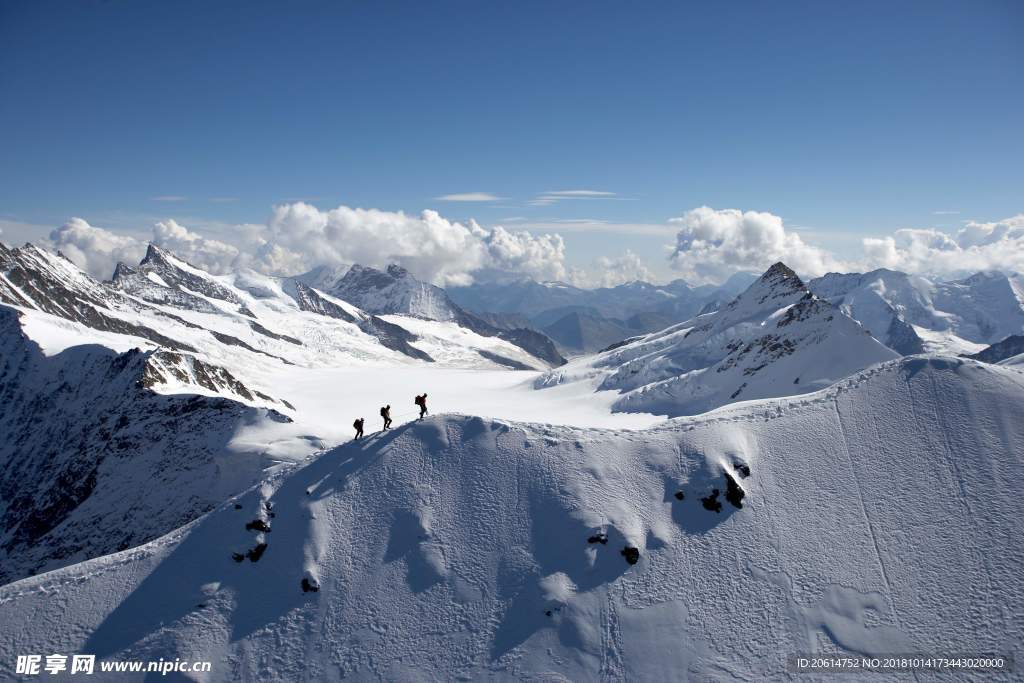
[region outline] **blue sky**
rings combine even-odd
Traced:
[[[841,256],[853,252],[861,236],[883,236],[903,227],[955,229],[965,220],[994,221],[1024,212],[1024,5],[1018,2],[536,3],[281,3],[80,1],[64,3],[0,2],[0,218],[12,224],[56,227],[75,215],[112,230],[144,234],[161,218],[226,236],[229,224],[267,222],[272,205],[302,198],[325,210],[341,205],[415,213],[432,207],[448,218],[563,235],[571,265],[632,249],[658,274],[667,274],[668,219],[699,206],[769,212],[783,218],[787,228]],[[450,201],[438,197],[485,192],[491,201]],[[607,195],[551,195],[563,191],[603,192]]]

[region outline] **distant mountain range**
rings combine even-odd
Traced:
[[[844,274],[832,273],[808,282],[809,290],[838,306],[846,313],[858,320],[878,339],[903,354],[920,353],[924,351],[956,354],[977,352],[983,347],[1024,331],[1024,278],[1016,274],[1008,275],[998,272],[982,272],[961,280],[942,282],[891,270],[881,269],[863,274]]]
[[[119,264],[110,282],[96,281],[66,259],[32,244],[13,249],[0,243],[0,432],[0,583],[144,543],[196,518],[221,500],[253,484],[272,463],[271,446],[235,443],[241,428],[264,422],[290,422],[297,410],[288,399],[296,369],[350,365],[413,366],[430,363],[462,368],[543,370],[564,362],[549,339],[532,330],[500,330],[451,304],[442,290],[416,281],[396,267],[385,273],[355,266],[333,280],[347,296],[373,308],[369,311],[308,284],[333,283],[325,278],[274,278],[247,271],[215,277],[152,244],[139,265]]]
[[[815,296],[792,270],[779,262],[726,306],[661,331],[616,345],[603,353],[578,359],[565,367],[550,371],[534,383],[540,388],[599,378],[598,390],[616,390],[621,396],[612,407],[625,412],[647,412],[672,416],[698,414],[737,400],[784,396],[815,391],[870,365],[897,358],[898,354],[871,336],[861,325],[828,302]]]
[[[1024,332],[1024,276],[986,271],[961,280],[945,282],[885,269],[864,273],[831,273],[807,282],[807,288],[865,326],[880,341],[902,355],[929,352],[971,354],[1010,335]],[[495,284],[486,283],[449,289],[450,298],[480,316],[508,317],[521,326],[528,324],[551,338],[569,355],[591,353],[628,338],[657,331],[722,307],[758,278],[752,273],[738,273],[721,286],[691,286],[679,279],[662,286],[638,281],[614,287],[588,290],[561,283],[541,283],[525,280]]]
[[[568,354],[590,353],[629,337],[659,330],[708,310],[713,310],[729,300],[756,279],[756,274],[738,273],[721,286],[691,286],[679,279],[663,286],[637,281],[609,288],[584,289],[560,282],[538,282],[527,280],[499,283],[485,283],[447,289],[449,294],[455,302],[479,315],[516,316],[518,321],[527,320],[533,327],[553,339]]]

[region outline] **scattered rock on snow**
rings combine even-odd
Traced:
[[[710,511],[713,511],[717,513],[721,512],[722,504],[718,501],[719,489],[714,488],[709,496],[702,497],[701,501],[704,508]]]
[[[734,478],[730,474],[726,473],[727,487],[725,497],[727,501],[740,510],[743,506],[742,501],[745,496],[745,491],[739,486]],[[719,507],[722,507],[719,502]]]
[[[677,491],[674,495],[675,499],[680,501],[684,500],[685,496],[684,492],[680,490],[681,491]]]
[[[232,558],[235,562],[240,563],[245,559],[245,555],[242,554],[237,552],[233,552],[232,554]]]
[[[267,547],[267,543],[260,543],[252,549],[247,552],[247,556],[250,561],[254,562],[258,562],[260,558],[261,558]]]
[[[303,592],[318,592],[320,588],[319,583],[315,579],[311,580],[311,579],[307,577],[302,579],[301,585]]]
[[[271,528],[264,520],[260,519],[256,519],[246,524],[246,530],[253,530],[263,532],[270,532]]]
[[[620,552],[624,557],[629,565],[634,565],[638,562],[640,555],[638,548],[630,546],[625,546]]]
[[[608,540],[607,534],[602,532],[593,535],[588,538],[587,541],[590,544],[599,543],[603,544],[607,544]]]

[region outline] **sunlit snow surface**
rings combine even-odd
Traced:
[[[0,587],[0,672],[21,652],[87,652],[113,659],[195,659],[215,662],[209,681],[382,680],[785,680],[787,653],[1002,653],[1020,658],[1024,634],[1024,552],[1018,531],[1024,509],[1019,482],[1024,475],[1024,375],[1017,370],[951,358],[909,358],[873,367],[818,393],[736,406],[638,431],[532,425],[448,414],[338,447],[301,465],[281,466],[256,487],[186,527],[144,546]],[[746,492],[742,509],[704,510],[700,501],[712,487],[722,489],[728,472]],[[259,562],[232,560],[262,541],[269,545]],[[629,566],[619,552],[628,545],[639,549],[640,561]],[[247,521],[265,518],[272,532],[245,531]],[[943,680],[990,680],[961,670]],[[905,673],[870,680],[907,680]],[[832,676],[801,676],[799,680],[831,680]],[[586,542],[600,532],[608,544]],[[319,591],[302,592],[302,579]]]
[[[700,334],[681,328],[548,374],[504,370],[480,351],[523,360],[517,347],[446,323],[388,316],[418,335],[415,345],[438,361],[430,365],[389,349],[351,322],[299,310],[278,279],[248,273],[216,278],[183,267],[208,291],[231,287],[229,300],[178,290],[150,294],[183,297],[194,307],[111,304],[110,317],[153,327],[271,398],[257,400],[260,422],[229,424],[231,459],[214,453],[197,465],[240,475],[231,458],[258,464],[245,480],[258,482],[197,519],[145,544],[0,586],[0,679],[12,678],[17,654],[90,653],[109,659],[213,661],[207,681],[432,680],[786,680],[786,654],[987,653],[1024,657],[1024,548],[1018,528],[1024,515],[1024,375],[1012,358],[1001,367],[952,357],[893,357],[846,318],[835,335],[830,312],[792,289],[736,305]],[[705,350],[715,352],[723,371],[705,372],[721,385],[703,405],[709,413],[669,420],[640,412],[610,413],[619,392],[595,392],[598,381],[636,392],[652,381],[665,388],[649,406],[668,405],[683,365]],[[26,306],[19,307],[21,329],[53,362],[58,386],[88,343],[120,351],[157,348],[149,339],[94,330]],[[759,337],[799,308],[807,310],[775,336],[796,348],[746,373],[749,357],[729,366],[730,339]],[[196,486],[170,487],[103,522],[132,526],[191,497]],[[205,475],[178,453],[169,453],[157,467],[134,473],[151,485]],[[98,285],[42,253],[67,288],[97,289]],[[152,389],[171,395],[213,392],[172,378]],[[146,454],[127,449],[123,461],[103,460],[108,467],[143,469]],[[109,477],[100,483],[107,503],[119,502],[125,486]],[[427,391],[431,416],[416,422],[413,396]],[[379,434],[379,406],[391,404],[394,430]],[[351,442],[355,417],[366,417],[367,439]],[[724,499],[730,481],[745,494],[740,508]],[[737,381],[750,383],[738,402],[722,405]],[[272,422],[264,405],[291,416],[294,423]],[[215,342],[214,331],[249,345]],[[959,670],[949,680],[982,679]],[[829,360],[846,349],[843,368]],[[870,680],[907,680],[900,674]]]
[[[406,367],[371,367],[326,369],[284,368],[277,379],[268,378],[268,382],[280,387],[279,393],[296,407],[294,424],[271,423],[240,432],[236,440],[239,445],[261,443],[274,455],[290,459],[308,454],[309,446],[303,435],[316,434],[327,447],[352,439],[354,432],[352,423],[358,416],[366,419],[366,433],[381,429],[380,407],[390,403],[395,426],[417,418],[419,413],[413,401],[415,395],[427,392],[430,412],[474,414],[484,417],[517,421],[615,429],[641,429],[661,422],[664,418],[646,414],[610,413],[610,406],[619,395],[615,391],[595,392],[596,382],[581,382],[538,393],[532,385],[539,373],[522,371],[474,370],[417,365]]]

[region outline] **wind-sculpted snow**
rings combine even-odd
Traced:
[[[226,371],[175,351],[117,353],[98,345],[75,346],[48,359],[20,330],[17,311],[0,304],[0,431],[5,435],[0,445],[0,583],[145,543],[205,513],[225,497],[254,483],[268,463],[258,452],[228,448],[238,428],[264,420],[281,421],[289,419],[276,412],[252,408],[226,398],[192,395],[167,396],[154,393],[149,387],[171,383],[181,391],[204,390],[240,399],[254,399],[251,391]],[[270,396],[260,397],[268,403],[276,403]]]
[[[955,358],[910,358],[878,365],[817,394],[735,406],[637,433],[511,423],[463,416],[437,416],[331,450],[303,465],[279,470],[254,488],[179,531],[140,548],[0,587],[0,671],[8,672],[19,652],[86,652],[113,659],[181,659],[214,661],[210,681],[383,680],[785,680],[787,654],[996,653],[1021,657],[1024,640],[1024,549],[1018,533],[1024,502],[1024,375],[1015,370]],[[962,670],[945,675],[952,681],[976,677]]]
[[[538,389],[597,376],[601,377],[599,388],[623,393],[613,408],[628,412],[647,412],[672,416],[698,414],[735,401],[801,394],[820,389],[867,366],[894,358],[897,354],[875,340],[857,323],[830,304],[811,294],[792,270],[780,263],[772,267],[756,282],[725,307],[670,328],[626,343],[542,376],[534,383]]]

